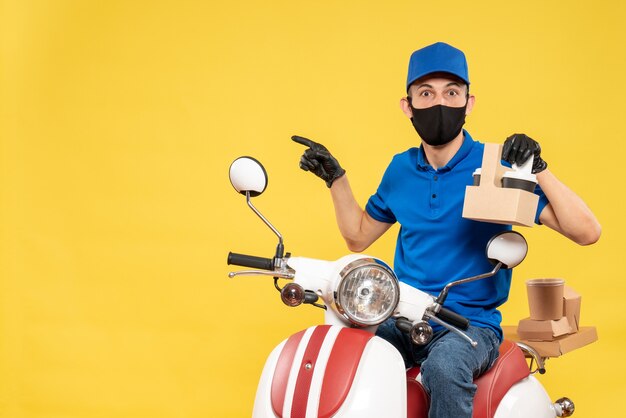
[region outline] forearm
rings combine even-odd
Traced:
[[[352,251],[359,252],[364,250],[390,227],[391,225],[379,222],[372,219],[359,205],[354,196],[346,175],[342,175],[339,179],[335,180],[330,190],[333,201],[337,223],[340,231],[348,247]]]
[[[344,170],[330,153],[326,147],[307,138],[299,136],[292,136],[293,141],[308,147],[301,158],[300,166],[303,170],[311,172],[325,181],[330,190],[335,210],[337,223],[341,233],[351,251],[359,252],[364,250],[387,230],[392,225],[380,222],[369,216],[358,204],[351,189]]]
[[[601,232],[601,227],[598,221],[592,212],[582,199],[558,179],[547,169],[536,175],[539,184],[550,202],[550,205],[546,207],[540,216],[541,222],[558,231],[565,236],[581,245],[587,245],[595,243],[599,239]]]

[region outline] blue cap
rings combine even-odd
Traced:
[[[408,90],[411,84],[418,79],[429,74],[437,72],[443,72],[451,74],[461,79],[468,85],[470,84],[469,79],[467,62],[464,53],[460,50],[442,42],[439,42],[415,51],[410,58],[406,89]]]

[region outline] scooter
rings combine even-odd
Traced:
[[[273,257],[267,258],[229,252],[227,263],[253,269],[228,273],[230,277],[256,275],[272,277],[283,302],[292,307],[308,304],[323,309],[325,324],[310,327],[291,336],[277,346],[268,357],[261,376],[254,404],[253,417],[307,418],[311,417],[406,418],[424,418],[428,416],[429,398],[422,385],[419,368],[406,369],[401,355],[391,344],[375,335],[376,327],[390,317],[396,318],[396,327],[409,334],[414,344],[426,344],[434,333],[429,322],[436,323],[461,336],[471,345],[478,344],[463,332],[469,324],[469,320],[443,307],[450,288],[473,281],[487,279],[503,268],[513,268],[523,261],[529,249],[523,235],[512,230],[495,235],[487,244],[486,255],[494,266],[491,272],[451,282],[436,297],[400,282],[391,268],[383,261],[367,255],[351,254],[334,261],[328,261],[292,256],[284,251],[283,237],[252,203],[251,198],[262,194],[267,185],[267,174],[260,162],[250,157],[240,157],[230,165],[230,181],[236,191],[246,196],[247,205],[276,235],[279,241]],[[533,373],[545,373],[543,358],[532,348],[523,344],[504,341],[497,361],[490,370],[475,380],[474,418],[548,418],[572,416],[575,406],[569,398],[562,398],[553,403]],[[290,280],[280,288],[279,280]],[[526,357],[533,359],[529,367]],[[531,369],[536,361],[536,370]]]

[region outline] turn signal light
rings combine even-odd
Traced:
[[[285,285],[281,291],[281,299],[285,305],[292,307],[296,307],[303,303],[305,299],[305,292],[303,288],[298,284],[294,283],[290,283]]]

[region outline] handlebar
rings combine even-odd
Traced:
[[[274,264],[273,259],[229,252],[227,262],[228,265],[235,265],[252,268],[266,270],[270,270],[270,271],[274,269]]]
[[[439,311],[434,315],[438,318],[462,330],[467,330],[469,326],[470,321],[466,318],[448,309],[441,307]]]

